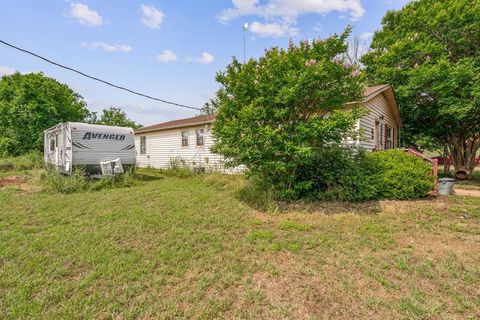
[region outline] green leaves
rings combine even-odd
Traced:
[[[264,55],[257,60],[251,59],[243,64],[234,58],[224,71],[218,73],[216,78],[221,87],[212,103],[217,112],[215,124],[213,131],[216,141],[213,151],[224,155],[230,165],[246,165],[252,174],[258,175],[271,184],[288,189],[284,192],[295,197],[314,187],[316,171],[321,170],[318,164],[321,150],[332,143],[340,143],[344,138],[355,134],[355,125],[360,115],[357,111],[339,112],[348,102],[361,100],[363,85],[359,76],[354,67],[346,65],[342,59],[347,49],[346,39],[350,31],[348,28],[343,34],[333,36],[324,40],[304,41],[298,44],[291,42],[287,49],[273,48],[265,51]]]
[[[128,118],[126,114],[122,109],[114,107],[108,107],[110,108],[103,109],[101,114],[100,119],[97,119],[97,114],[94,112],[90,113],[88,121],[89,123],[96,124],[115,126],[135,128],[139,128],[142,126],[136,123],[132,120]]]
[[[5,76],[0,79],[0,155],[18,155],[26,153],[32,150],[41,150],[43,143],[43,131],[57,123],[69,121],[82,121],[89,113],[81,96],[74,92],[67,86],[51,78],[46,77],[41,73],[21,74],[17,73],[10,76]]]
[[[371,47],[372,51],[363,58],[367,75],[371,83],[389,83],[395,87],[404,125],[403,136],[404,144],[418,148],[426,140],[435,141],[438,147],[448,146],[457,172],[470,177],[475,166],[474,159],[480,145],[480,18],[480,2],[469,0],[419,0],[411,2],[399,11],[388,12],[382,22],[382,29],[376,32]]]
[[[415,136],[427,134],[441,142],[445,142],[446,136],[445,128],[448,127],[449,133],[466,137],[480,133],[480,123],[478,116],[480,112],[480,104],[478,99],[480,66],[479,50],[480,46],[480,5],[479,1],[463,0],[421,0],[410,3],[401,10],[388,12],[383,19],[381,30],[376,32],[371,46],[372,51],[363,58],[367,75],[371,83],[391,83],[395,88],[406,127],[404,132],[410,145],[414,144]]]

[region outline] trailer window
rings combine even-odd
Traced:
[[[55,151],[55,139],[50,139],[49,143],[49,147],[50,151]]]
[[[141,136],[140,139],[140,154],[146,154],[146,136]]]
[[[188,146],[189,131],[182,131],[182,147],[184,147]]]
[[[196,132],[196,142],[197,146],[203,146],[204,144],[204,130],[202,129],[197,129]]]

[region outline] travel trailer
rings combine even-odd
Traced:
[[[46,165],[56,168],[59,171],[66,174],[72,174],[74,167],[83,167],[88,174],[98,174],[105,173],[106,164],[111,163],[117,163],[117,168],[114,172],[123,173],[122,167],[136,166],[136,156],[134,136],[134,132],[132,128],[88,124],[84,123],[70,122],[59,124],[44,131],[44,157]]]

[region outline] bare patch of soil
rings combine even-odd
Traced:
[[[454,193],[459,196],[465,196],[480,197],[480,190],[460,189],[455,188]]]
[[[25,183],[24,179],[19,176],[7,176],[9,177],[0,178],[0,188],[3,187],[11,185],[18,185],[18,186],[24,183]]]

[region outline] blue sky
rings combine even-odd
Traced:
[[[105,0],[101,1],[85,0],[74,1],[56,0],[0,0],[0,39],[40,54],[51,59],[120,85],[158,97],[176,102],[200,107],[213,97],[218,86],[214,79],[216,72],[225,68],[232,56],[243,57],[242,25],[248,21],[249,28],[246,34],[247,57],[259,57],[264,49],[274,46],[286,47],[290,38],[296,41],[318,37],[326,37],[334,32],[341,33],[348,24],[354,26],[354,32],[368,41],[374,31],[380,27],[381,19],[387,10],[401,8],[409,0],[149,0]],[[25,72],[40,71],[65,83],[84,97],[90,109],[96,111],[108,106],[117,106],[125,110],[129,117],[142,124],[147,125],[173,119],[195,115],[196,111],[174,107],[123,92],[50,65],[37,59],[4,46],[0,46],[0,74],[8,74],[14,71]]]

